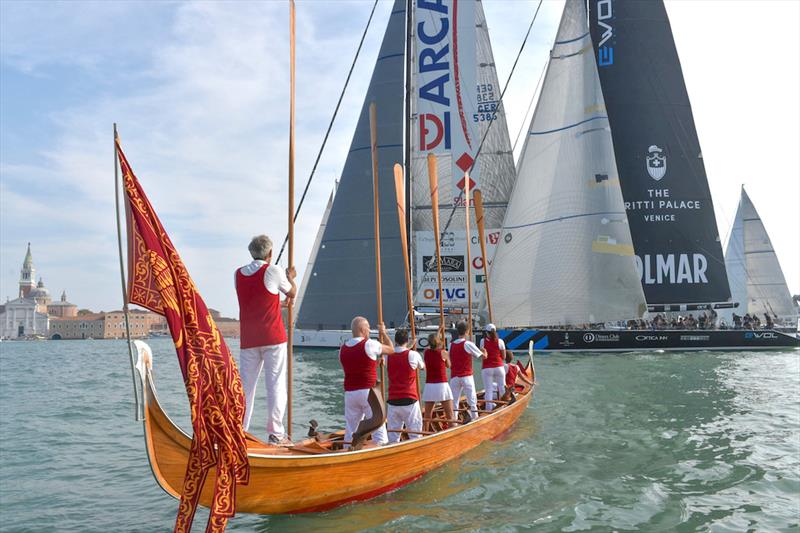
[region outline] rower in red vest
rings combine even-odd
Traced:
[[[483,354],[482,374],[485,398],[486,402],[485,407],[488,410],[492,410],[495,404],[490,401],[494,399],[499,399],[505,389],[505,370],[504,363],[506,356],[506,348],[503,340],[498,338],[495,326],[491,323],[486,325],[485,330],[485,336],[481,340],[480,347]]]
[[[246,432],[250,426],[257,383],[262,367],[266,366],[265,377],[267,396],[267,430],[269,442],[273,444],[291,444],[285,437],[283,419],[287,403],[287,384],[286,371],[287,349],[287,333],[282,319],[280,293],[284,294],[288,300],[295,297],[296,291],[294,267],[284,270],[270,263],[272,256],[272,242],[265,234],[253,238],[248,247],[253,261],[235,272],[235,284],[240,310],[240,326],[241,330],[239,368],[246,405],[243,426]]]
[[[395,343],[394,353],[387,356],[387,370],[389,382],[387,423],[388,427],[388,443],[394,443],[399,442],[402,434],[406,433],[409,439],[419,438],[422,427],[422,417],[420,409],[417,387],[417,369],[424,369],[426,366],[419,353],[407,347],[409,340],[408,331],[400,329],[395,332]]]
[[[353,434],[362,420],[372,416],[372,411],[368,403],[368,395],[370,390],[377,382],[377,366],[382,363],[382,356],[391,354],[395,351],[392,342],[387,334],[383,324],[378,325],[380,342],[369,338],[370,332],[369,322],[364,317],[358,316],[351,321],[352,338],[347,340],[340,348],[339,358],[344,371],[345,409],[345,441],[350,442]],[[386,444],[388,438],[385,424],[372,433],[372,442],[381,445]]]
[[[532,384],[519,364],[521,363],[513,364],[513,352],[510,350],[506,350],[505,367],[506,372],[505,377],[505,395],[513,399],[517,380],[518,379],[528,384]]]
[[[473,358],[482,358],[482,351],[471,341],[466,339],[467,325],[465,321],[459,321],[456,326],[457,339],[453,340],[450,346],[449,355],[451,363],[451,373],[450,386],[454,399],[454,404],[458,407],[463,392],[468,406],[471,421],[478,418],[477,407],[477,398],[473,373]]]
[[[443,349],[444,343],[438,333],[433,333],[428,336],[429,348],[425,350],[424,355],[426,370],[426,384],[423,392],[424,410],[424,419],[430,419],[436,403],[441,403],[447,420],[454,420],[453,409],[453,395],[447,380],[447,369],[451,364],[448,352]],[[425,429],[429,430],[430,422],[425,422]]]

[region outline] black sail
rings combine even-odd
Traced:
[[[659,0],[589,0],[589,26],[614,146],[616,160],[635,252],[648,305],[722,302],[730,299],[730,291],[712,201],[691,108],[678,56],[664,4]]]
[[[404,102],[406,22],[405,0],[395,0],[393,8],[329,216],[298,315],[297,327],[311,329],[349,329],[351,319],[358,314],[367,317],[373,325],[377,323],[377,306],[375,292],[375,249],[373,233],[373,181],[371,167],[369,120],[369,104],[376,103],[379,176],[379,191],[384,321],[388,327],[402,324],[407,313],[403,260],[397,217],[393,165],[403,162]]]

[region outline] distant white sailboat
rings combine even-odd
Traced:
[[[742,186],[741,196],[725,255],[726,267],[733,297],[741,305],[733,311],[740,315],[747,313],[757,315],[761,320],[767,314],[777,322],[796,326],[798,318],[798,310],[793,301],[777,256],[762,220],[746,192]]]

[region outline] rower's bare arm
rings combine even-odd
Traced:
[[[297,288],[295,280],[296,276],[296,271],[293,266],[286,269],[286,276],[291,286],[290,290],[284,293],[286,297],[292,299],[296,296]]]
[[[449,352],[445,350],[442,350],[441,354],[444,361],[447,368],[451,368],[451,362],[449,354]]]
[[[388,355],[394,353],[394,345],[386,330],[385,325],[382,323],[378,324],[379,340],[381,344],[382,348],[382,355]]]

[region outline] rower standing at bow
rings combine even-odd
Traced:
[[[247,247],[254,261],[235,271],[235,286],[239,303],[241,331],[239,367],[246,404],[246,410],[243,425],[245,432],[249,430],[258,379],[262,369],[266,365],[265,378],[267,397],[267,427],[268,439],[271,444],[290,444],[285,435],[283,420],[287,405],[287,334],[282,317],[280,296],[282,292],[288,300],[294,298],[297,292],[294,267],[285,271],[276,265],[270,264],[272,256],[272,241],[265,234],[254,237]]]

